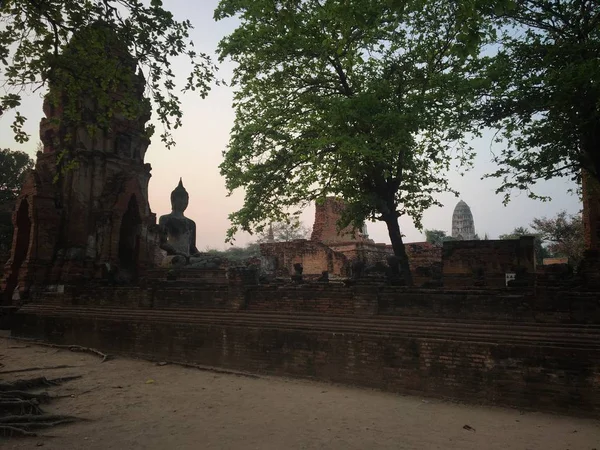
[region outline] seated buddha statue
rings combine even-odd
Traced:
[[[189,200],[189,196],[180,179],[178,186],[171,192],[171,199],[172,213],[159,217],[160,243],[160,248],[167,252],[167,256],[163,262],[163,266],[167,267],[172,266],[178,267],[192,265],[202,259],[200,253],[196,247],[196,225],[194,221],[184,216],[184,212],[188,206]]]

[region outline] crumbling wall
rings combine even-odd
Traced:
[[[261,258],[263,261],[263,268],[273,271],[270,274],[280,277],[288,277],[294,273],[293,265],[300,262],[303,266],[303,274],[308,276],[315,275],[321,275],[323,271],[328,271],[331,276],[347,276],[349,268],[349,261],[343,254],[336,252],[327,246],[321,243],[302,239],[287,242],[267,243],[260,244]]]
[[[345,202],[341,199],[332,197],[328,197],[321,203],[316,203],[315,219],[310,240],[327,244],[339,242],[360,241],[369,241],[360,230],[353,230],[353,227],[350,225],[338,232],[337,224],[342,215],[345,207]]]
[[[442,276],[442,248],[427,242],[418,242],[405,244],[405,250],[408,257],[415,286],[420,286],[429,282],[441,282]]]
[[[522,237],[514,240],[448,241],[444,242],[442,253],[443,281],[445,287],[471,287],[475,286],[502,287],[506,286],[506,273],[517,273],[521,280],[517,280],[531,286],[534,284],[536,267],[535,262],[534,237]]]
[[[363,261],[368,265],[374,264],[378,262],[385,262],[388,256],[393,255],[393,250],[385,244],[377,244],[370,242],[338,242],[327,244],[331,249],[346,256],[350,261],[357,260]]]
[[[434,291],[381,286],[348,286],[317,284],[306,286],[260,286],[247,270],[236,273],[209,271],[203,279],[208,283],[195,285],[180,281],[137,288],[88,288],[41,294],[19,310],[13,329],[13,335],[39,338],[62,344],[76,344],[97,348],[105,352],[160,360],[200,364],[268,374],[317,378],[321,380],[354,384],[403,393],[455,399],[461,401],[600,416],[600,350],[597,345],[600,334],[597,298],[593,293],[557,292],[552,290],[534,295],[505,288],[501,291]]]

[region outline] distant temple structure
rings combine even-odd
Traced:
[[[474,240],[476,235],[473,216],[470,207],[462,200],[460,200],[454,210],[452,218],[452,237],[457,240]]]

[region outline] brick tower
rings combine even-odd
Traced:
[[[142,75],[136,74],[136,63],[120,49],[115,49],[116,35],[104,25],[94,24],[76,37],[84,41],[89,30],[106,37],[106,58],[118,58],[129,69],[134,93],[139,99],[143,112],[133,119],[115,113],[109,124],[91,133],[88,125],[94,121],[99,109],[92,98],[80,98],[77,103],[83,110],[82,121],[75,124],[62,120],[63,103],[49,99],[63,98],[69,93],[52,85],[44,103],[45,118],[40,121],[40,137],[44,147],[42,152],[38,152],[35,167],[27,176],[15,206],[13,221],[15,228],[10,258],[6,264],[2,288],[4,305],[10,304],[16,288],[23,295],[34,285],[40,286],[80,282],[100,277],[107,271],[124,280],[133,280],[144,268],[153,264],[156,245],[153,228],[156,221],[148,202],[148,185],[151,167],[143,161],[149,142],[144,126],[150,117],[150,106],[143,96],[145,81]],[[112,95],[117,102],[120,94],[118,90]]]
[[[311,236],[311,240],[328,244],[343,242],[373,242],[367,237],[365,225],[362,230],[353,231],[353,227],[350,225],[341,230],[338,230],[338,223],[346,207],[345,202],[341,199],[333,197],[327,197],[323,202],[316,204],[315,219]]]

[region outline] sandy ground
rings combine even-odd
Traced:
[[[101,363],[96,356],[0,339],[0,371],[70,364],[73,368],[0,375],[3,381],[44,375],[48,378],[73,375],[84,375],[79,379],[48,390],[52,395],[69,395],[43,407],[48,412],[74,415],[91,420],[61,426],[44,431],[45,437],[0,439],[0,447],[18,449],[192,449],[489,449],[600,450],[600,421],[534,413],[521,413],[516,410],[471,406],[315,382],[269,377],[256,378],[205,371],[173,365],[160,366],[152,362],[119,358]],[[470,425],[474,430],[464,430],[463,425]]]

